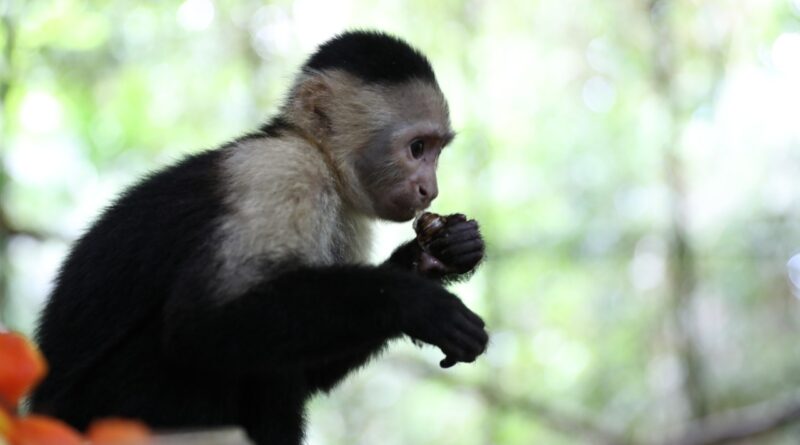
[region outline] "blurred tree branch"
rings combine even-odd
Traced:
[[[652,60],[652,79],[656,93],[663,102],[668,113],[667,136],[663,146],[665,180],[669,190],[670,221],[669,266],[671,292],[668,309],[675,349],[683,370],[682,394],[688,405],[690,418],[707,415],[708,409],[703,379],[702,359],[692,336],[691,298],[696,284],[695,259],[688,232],[688,216],[686,210],[686,188],[683,163],[678,150],[681,121],[681,112],[674,81],[676,62],[673,30],[669,23],[671,2],[664,0],[650,0],[647,12],[653,35]]]
[[[582,437],[589,443],[611,445],[631,443],[623,434],[613,431],[609,428],[592,420],[590,415],[582,415],[564,410],[554,408],[547,403],[520,396],[502,394],[494,387],[484,384],[472,387],[489,405],[523,412],[535,417],[552,429],[573,437],[577,435]],[[458,385],[456,381],[451,381],[447,384]]]
[[[686,169],[680,151],[680,139],[685,121],[698,105],[713,102],[726,68],[728,40],[723,38],[707,50],[710,62],[710,75],[708,88],[697,103],[685,103],[676,85],[676,77],[679,70],[674,26],[670,22],[672,2],[668,0],[650,0],[646,10],[654,39],[651,51],[652,79],[655,92],[663,103],[667,113],[667,135],[662,148],[664,157],[665,181],[670,192],[670,241],[669,245],[671,294],[669,301],[669,315],[675,348],[683,369],[683,395],[688,404],[690,417],[703,417],[709,413],[708,395],[704,382],[703,361],[694,337],[693,296],[698,281],[697,258],[690,240],[687,190]]]
[[[41,241],[49,239],[64,239],[63,236],[53,233],[36,230],[21,228],[14,225],[8,219],[1,206],[0,208],[0,233],[2,233],[6,240],[16,236],[25,236]]]
[[[535,418],[551,429],[572,438],[579,436],[583,437],[587,443],[609,445],[622,445],[631,443],[624,435],[594,421],[589,414],[584,415],[553,407],[548,403],[521,396],[505,393],[495,385],[484,382],[468,382],[460,380],[442,372],[419,360],[418,359],[395,359],[400,367],[427,380],[432,380],[448,386],[470,391],[482,399],[491,407],[515,410]]]
[[[672,436],[676,438],[660,443],[664,445],[711,445],[722,444],[752,438],[770,433],[790,424],[800,421],[800,391],[796,391],[790,395],[778,397],[772,400],[709,416],[703,419],[690,423],[680,435]]]
[[[551,403],[535,400],[528,397],[505,393],[495,386],[481,382],[466,381],[445,373],[417,359],[405,358],[392,360],[400,367],[427,380],[432,380],[447,386],[469,391],[483,399],[489,406],[514,410],[529,415],[549,428],[571,438],[582,437],[586,443],[612,445],[718,445],[766,435],[793,423],[800,422],[800,390],[771,400],[712,415],[690,422],[675,433],[658,435],[669,439],[631,439],[622,431],[618,431],[594,421],[590,415],[553,407]]]

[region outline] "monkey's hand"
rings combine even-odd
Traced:
[[[477,221],[468,219],[462,214],[447,215],[445,227],[435,234],[428,246],[429,253],[423,252],[419,263],[423,271],[427,263],[431,264],[428,268],[432,271],[446,271],[445,274],[465,274],[473,271],[485,256],[485,244],[481,235]],[[440,264],[436,264],[437,259]]]
[[[469,220],[462,214],[447,215],[445,225],[436,232],[430,240],[426,242],[426,251],[422,248],[418,239],[412,240],[398,247],[384,264],[387,265],[417,272],[426,277],[448,282],[456,281],[469,275],[483,259],[485,254],[485,245],[479,230],[478,223],[474,220]]]
[[[420,292],[415,292],[403,306],[402,317],[402,330],[414,340],[421,341],[438,347],[446,356],[440,363],[441,368],[448,368],[459,362],[471,363],[485,351],[488,339],[483,320],[463,304],[460,299],[437,284],[431,283],[430,287],[426,287]]]

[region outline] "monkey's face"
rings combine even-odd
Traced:
[[[372,136],[356,162],[356,170],[367,191],[376,216],[381,219],[399,222],[411,220],[415,215],[428,207],[438,194],[436,171],[439,157],[443,149],[453,138],[445,102],[437,88],[416,84],[396,87],[383,93],[391,107],[392,122],[376,122],[377,131]]]
[[[385,135],[381,135],[368,147],[362,160],[357,163],[357,168],[368,193],[375,213],[378,218],[399,222],[410,220],[419,212],[427,208],[438,195],[438,189],[436,173],[439,156],[443,148],[452,137],[447,131],[429,122],[420,122],[409,126],[397,128]]]
[[[310,75],[297,88],[297,121],[301,121],[332,155],[343,179],[343,196],[357,209],[376,218],[399,222],[411,220],[417,213],[427,208],[438,194],[436,171],[439,156],[442,150],[453,138],[447,104],[438,86],[428,81],[416,79],[400,83],[367,83],[344,72],[332,71],[320,76]]]

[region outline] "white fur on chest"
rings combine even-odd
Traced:
[[[371,239],[371,223],[367,218],[348,209],[337,192],[335,180],[320,153],[313,147],[290,140],[267,138],[246,141],[229,148],[222,170],[224,180],[227,211],[218,228],[217,238],[220,246],[217,252],[218,268],[222,285],[219,291],[228,296],[236,296],[261,280],[270,278],[269,273],[273,266],[288,261],[298,264],[313,266],[333,265],[339,263],[364,263],[368,257]]]

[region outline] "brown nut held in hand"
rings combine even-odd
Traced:
[[[417,235],[417,240],[421,248],[426,251],[429,243],[440,230],[444,228],[447,220],[444,216],[429,212],[425,212],[418,217],[413,223],[413,227]]]

